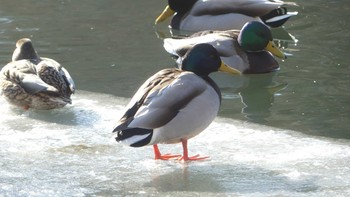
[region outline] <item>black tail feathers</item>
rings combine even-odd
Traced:
[[[282,7],[275,9],[265,15],[260,17],[263,22],[267,25],[271,27],[279,27],[283,25],[290,17],[295,15],[298,13],[296,12],[290,12],[292,13],[287,12],[287,8],[283,7]]]
[[[126,129],[117,131],[113,131],[118,133],[117,134],[115,138],[117,142],[122,142],[132,147],[139,147],[144,146],[149,144],[152,138],[153,133],[153,129],[135,128],[128,128]]]

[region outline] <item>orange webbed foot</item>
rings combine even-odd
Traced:
[[[209,158],[209,156],[200,156],[198,153],[197,155],[191,156],[182,156],[177,159],[180,161],[185,161],[183,162],[191,161],[195,161],[204,160]]]
[[[166,160],[177,159],[181,157],[181,155],[177,154],[165,154],[163,155],[157,155],[155,156],[155,160]]]
[[[155,160],[165,160],[176,159],[180,157],[181,157],[181,155],[175,154],[166,154],[162,155],[160,152],[158,147],[157,144],[154,144],[153,146],[154,150]]]
[[[200,156],[199,154],[192,156],[188,156],[187,141],[186,139],[182,139],[181,141],[183,146],[183,155],[171,154],[166,154],[162,155],[159,150],[158,145],[156,144],[153,145],[155,157],[156,160],[176,160],[185,162],[190,161],[197,161],[204,160],[209,158],[209,156]]]
[[[188,156],[187,140],[186,139],[182,139],[181,142],[182,142],[183,150],[183,156],[182,156],[177,160],[181,161],[185,161],[183,162],[190,161],[195,161],[204,160],[210,157],[208,156],[200,156],[199,154],[192,156]]]

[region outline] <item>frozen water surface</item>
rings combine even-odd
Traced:
[[[9,106],[1,99],[0,133],[0,193],[4,196],[163,196],[275,196],[343,196],[350,193],[350,149],[348,140],[338,140],[304,135],[296,131],[278,129],[219,117],[202,133],[189,141],[189,150],[191,154],[209,155],[210,159],[200,162],[180,163],[176,161],[154,161],[152,147],[133,148],[114,142],[111,132],[115,123],[122,114],[128,99],[102,94],[80,91],[73,98],[74,104],[61,109],[49,111],[23,110]],[[160,145],[161,152],[181,153],[182,149],[179,143],[174,145]]]

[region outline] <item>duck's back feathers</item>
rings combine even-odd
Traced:
[[[35,75],[25,75],[19,83],[19,84],[27,93],[32,95],[40,93],[46,93],[52,95],[59,96],[60,94],[58,90],[54,87],[47,84],[38,77]]]
[[[172,120],[175,115],[191,100],[202,92],[203,92],[206,87],[202,82],[198,83],[197,81],[199,77],[190,72],[184,72],[174,68],[170,69],[165,69],[160,71],[147,80],[139,89],[131,100],[123,117],[119,123],[120,125],[116,127],[115,131],[121,129],[126,126],[132,127],[151,128],[157,128],[162,126]],[[183,84],[192,84],[188,86],[184,86]],[[192,81],[194,77],[196,79]],[[177,93],[181,91],[181,94]]]
[[[153,98],[162,90],[167,86],[180,74],[179,70],[175,69],[165,69],[158,72],[151,77],[146,81],[143,84],[138,90],[132,98],[128,105],[125,113],[118,123],[118,125],[113,132],[125,129],[134,118],[139,111],[141,107],[148,105]],[[148,127],[150,128],[155,127],[154,123],[149,123]],[[162,123],[157,123],[160,124]]]
[[[43,60],[36,66],[38,75],[44,82],[57,88],[57,89],[61,89],[63,93],[68,95],[69,96],[75,92],[75,84],[72,78],[66,69],[60,64],[56,61],[52,59],[48,58],[40,58]]]
[[[18,61],[9,63],[3,68],[1,72],[1,76],[4,80],[8,80],[19,84],[27,93],[31,94],[35,94],[41,92],[50,92],[58,94],[58,90],[52,86],[51,86],[43,81],[36,73],[36,69],[34,65],[29,62],[25,60],[20,60]]]
[[[204,1],[202,0],[198,0],[196,4],[193,7],[191,11],[191,15],[197,16],[202,15],[220,15],[234,13],[241,14],[252,17],[257,17],[262,16],[268,13],[272,10],[277,8],[283,5],[282,1],[258,0],[233,0],[235,1],[229,0],[208,0]]]
[[[237,42],[233,42],[238,38],[239,30],[216,31],[210,30],[205,31],[201,31],[193,34],[188,37],[176,38],[168,38],[164,39],[164,47],[167,52],[173,55],[183,57],[187,51],[195,45],[199,43],[206,43],[210,44],[215,47],[221,57],[226,57],[231,56],[238,53],[235,52],[240,49]]]

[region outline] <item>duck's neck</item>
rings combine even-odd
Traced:
[[[248,61],[249,67],[242,73],[247,74],[267,73],[279,69],[279,65],[275,58],[270,54],[266,51],[262,51],[258,52],[248,52],[246,53]]]
[[[216,83],[208,76],[201,76],[201,78],[207,82],[212,88],[213,86],[214,91],[215,90],[219,97],[220,103],[221,105],[221,102],[222,98],[220,89]]]
[[[171,21],[170,27],[173,29],[180,30],[180,25],[183,15],[183,14],[176,13],[178,14],[174,15]]]
[[[188,14],[194,5],[198,0],[186,0],[181,3],[183,4],[175,4],[171,7],[175,7],[173,8],[176,12],[176,13],[173,17],[170,26],[174,29],[180,29],[180,24],[184,17],[187,17]],[[176,0],[178,1],[180,0]]]

